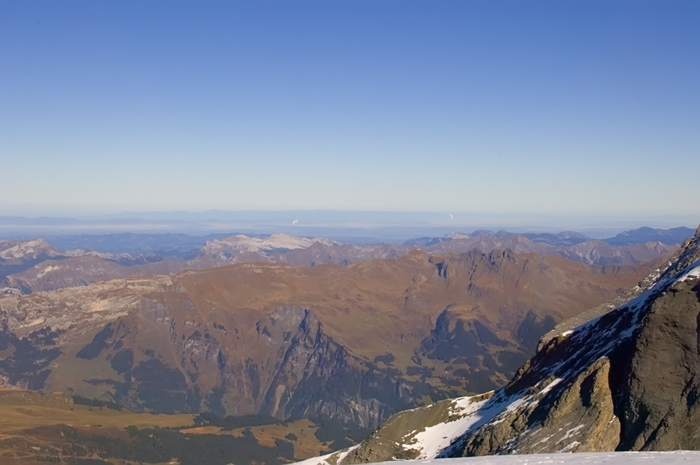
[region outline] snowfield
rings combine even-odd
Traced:
[[[443,465],[551,465],[555,464],[576,465],[606,464],[611,465],[638,465],[659,464],[674,465],[681,464],[685,465],[700,464],[700,451],[672,451],[670,452],[620,452],[586,453],[541,454],[493,456],[464,458],[423,460],[392,462],[382,462],[387,465],[416,465],[420,464]]]
[[[589,465],[596,464],[619,465],[647,465],[652,464],[683,465],[700,464],[700,451],[671,451],[667,452],[615,452],[581,453],[539,454],[507,455],[446,459],[418,460],[383,462],[382,465],[554,465],[558,464],[567,465]],[[320,458],[299,462],[298,465],[314,465],[328,463]]]
[[[680,277],[675,282],[680,282],[685,281],[691,278],[696,278],[696,279],[700,278],[700,259],[688,267],[686,272],[681,273]]]

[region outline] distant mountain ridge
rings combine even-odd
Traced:
[[[642,227],[637,229],[623,232],[609,239],[604,239],[605,242],[611,245],[629,245],[637,243],[650,242],[660,242],[667,245],[681,243],[687,238],[693,236],[693,229],[685,227],[678,227],[670,229],[655,229],[647,227]]]
[[[412,239],[404,242],[404,245],[429,246],[452,240],[457,240],[472,239],[477,237],[504,238],[514,236],[521,236],[530,240],[536,243],[542,243],[554,246],[570,246],[593,239],[580,233],[573,231],[565,231],[558,233],[514,233],[503,230],[495,231],[483,230],[477,230],[470,234],[456,231],[447,234],[441,237],[424,237]],[[655,242],[652,240],[643,242]]]
[[[592,238],[575,231],[564,231],[557,233],[540,233],[536,232],[514,233],[504,230],[495,231],[480,229],[472,233],[452,232],[440,237],[421,237],[405,241],[403,245],[430,246],[452,240],[471,239],[481,236],[495,238],[504,238],[514,236],[521,236],[534,242],[563,247],[570,246],[593,240]],[[636,229],[621,232],[614,237],[598,240],[611,245],[628,245],[657,242],[667,245],[681,244],[687,238],[693,236],[694,229],[686,227],[679,227],[668,229],[662,229],[646,227],[641,227]]]
[[[507,248],[517,253],[557,254],[583,263],[603,265],[608,264],[619,265],[632,264],[654,260],[672,252],[676,246],[659,242],[633,243],[626,245],[611,245],[607,242],[589,239],[577,232],[515,234],[504,231],[480,230],[470,234],[454,232],[440,238],[419,238],[400,245],[379,243],[360,245],[346,244],[325,238],[308,238],[277,233],[269,236],[204,236],[193,238],[182,235],[123,234],[98,236],[79,236],[69,240],[63,239],[61,243],[74,246],[91,245],[99,247],[100,252],[84,248],[61,251],[41,239],[25,241],[0,241],[0,287],[3,293],[46,291],[138,274],[172,274],[187,270],[203,269],[237,263],[268,262],[291,264],[297,266],[312,266],[322,264],[349,264],[379,258],[395,258],[404,255],[417,246],[432,254],[464,253],[475,248],[484,252]],[[675,228],[672,234],[662,230],[653,230],[657,236],[676,237],[683,228]],[[639,235],[631,231],[626,237],[628,242]],[[647,238],[654,235],[645,230],[641,237]],[[203,245],[196,249],[188,249],[202,241]],[[24,250],[43,250],[33,255]]]

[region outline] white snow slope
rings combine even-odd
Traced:
[[[419,464],[442,465],[551,465],[555,464],[576,465],[604,464],[611,465],[645,465],[652,464],[683,465],[700,464],[700,451],[673,451],[669,452],[617,452],[595,453],[549,454],[516,455],[445,459],[440,459],[417,461],[383,462],[384,464],[399,465],[415,465]]]
[[[700,464],[700,451],[670,451],[668,452],[620,452],[540,454],[508,455],[462,458],[383,462],[384,465],[415,465],[419,464],[432,465],[553,465],[557,464],[568,465],[589,465],[596,464],[619,465],[648,465],[652,464],[683,465]],[[317,465],[319,459],[311,459],[299,463],[298,465]],[[370,465],[380,465],[378,464],[366,464]]]

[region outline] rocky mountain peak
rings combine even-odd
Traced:
[[[687,239],[677,253],[672,257],[668,267],[662,274],[661,279],[668,279],[679,273],[679,272],[700,259],[700,227],[698,227],[694,236]]]
[[[24,241],[4,240],[0,240],[0,259],[5,261],[26,260],[35,259],[40,256],[57,256],[61,253],[43,239],[33,239]]]

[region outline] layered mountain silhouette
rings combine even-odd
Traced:
[[[631,231],[621,239],[613,238],[618,244],[590,239],[576,232],[515,234],[504,231],[477,231],[471,234],[452,233],[440,238],[420,238],[402,245],[386,244],[345,244],[323,238],[309,238],[275,234],[265,237],[239,235],[223,237],[206,237],[206,244],[196,249],[186,249],[194,244],[181,235],[144,235],[126,234],[98,236],[79,236],[69,241],[63,239],[58,242],[68,245],[89,245],[99,247],[99,251],[82,248],[62,251],[41,239],[26,241],[0,241],[0,293],[27,293],[48,291],[141,274],[176,274],[185,270],[199,270],[239,263],[268,262],[304,266],[327,264],[346,265],[379,258],[398,258],[419,247],[431,255],[466,252],[476,248],[487,253],[494,250],[509,249],[517,253],[532,253],[558,255],[580,262],[597,265],[626,265],[647,262],[670,254],[681,241],[673,242],[684,228],[670,230]],[[157,249],[157,239],[162,240],[161,249]]]
[[[350,464],[402,459],[561,452],[620,451],[656,451],[700,448],[700,329],[700,231],[699,227],[695,236],[684,243],[682,249],[665,269],[652,273],[643,285],[634,289],[625,302],[615,308],[571,329],[553,332],[543,339],[535,356],[522,366],[507,385],[486,394],[449,400],[395,415],[358,446],[322,458],[308,460],[305,464]]]

